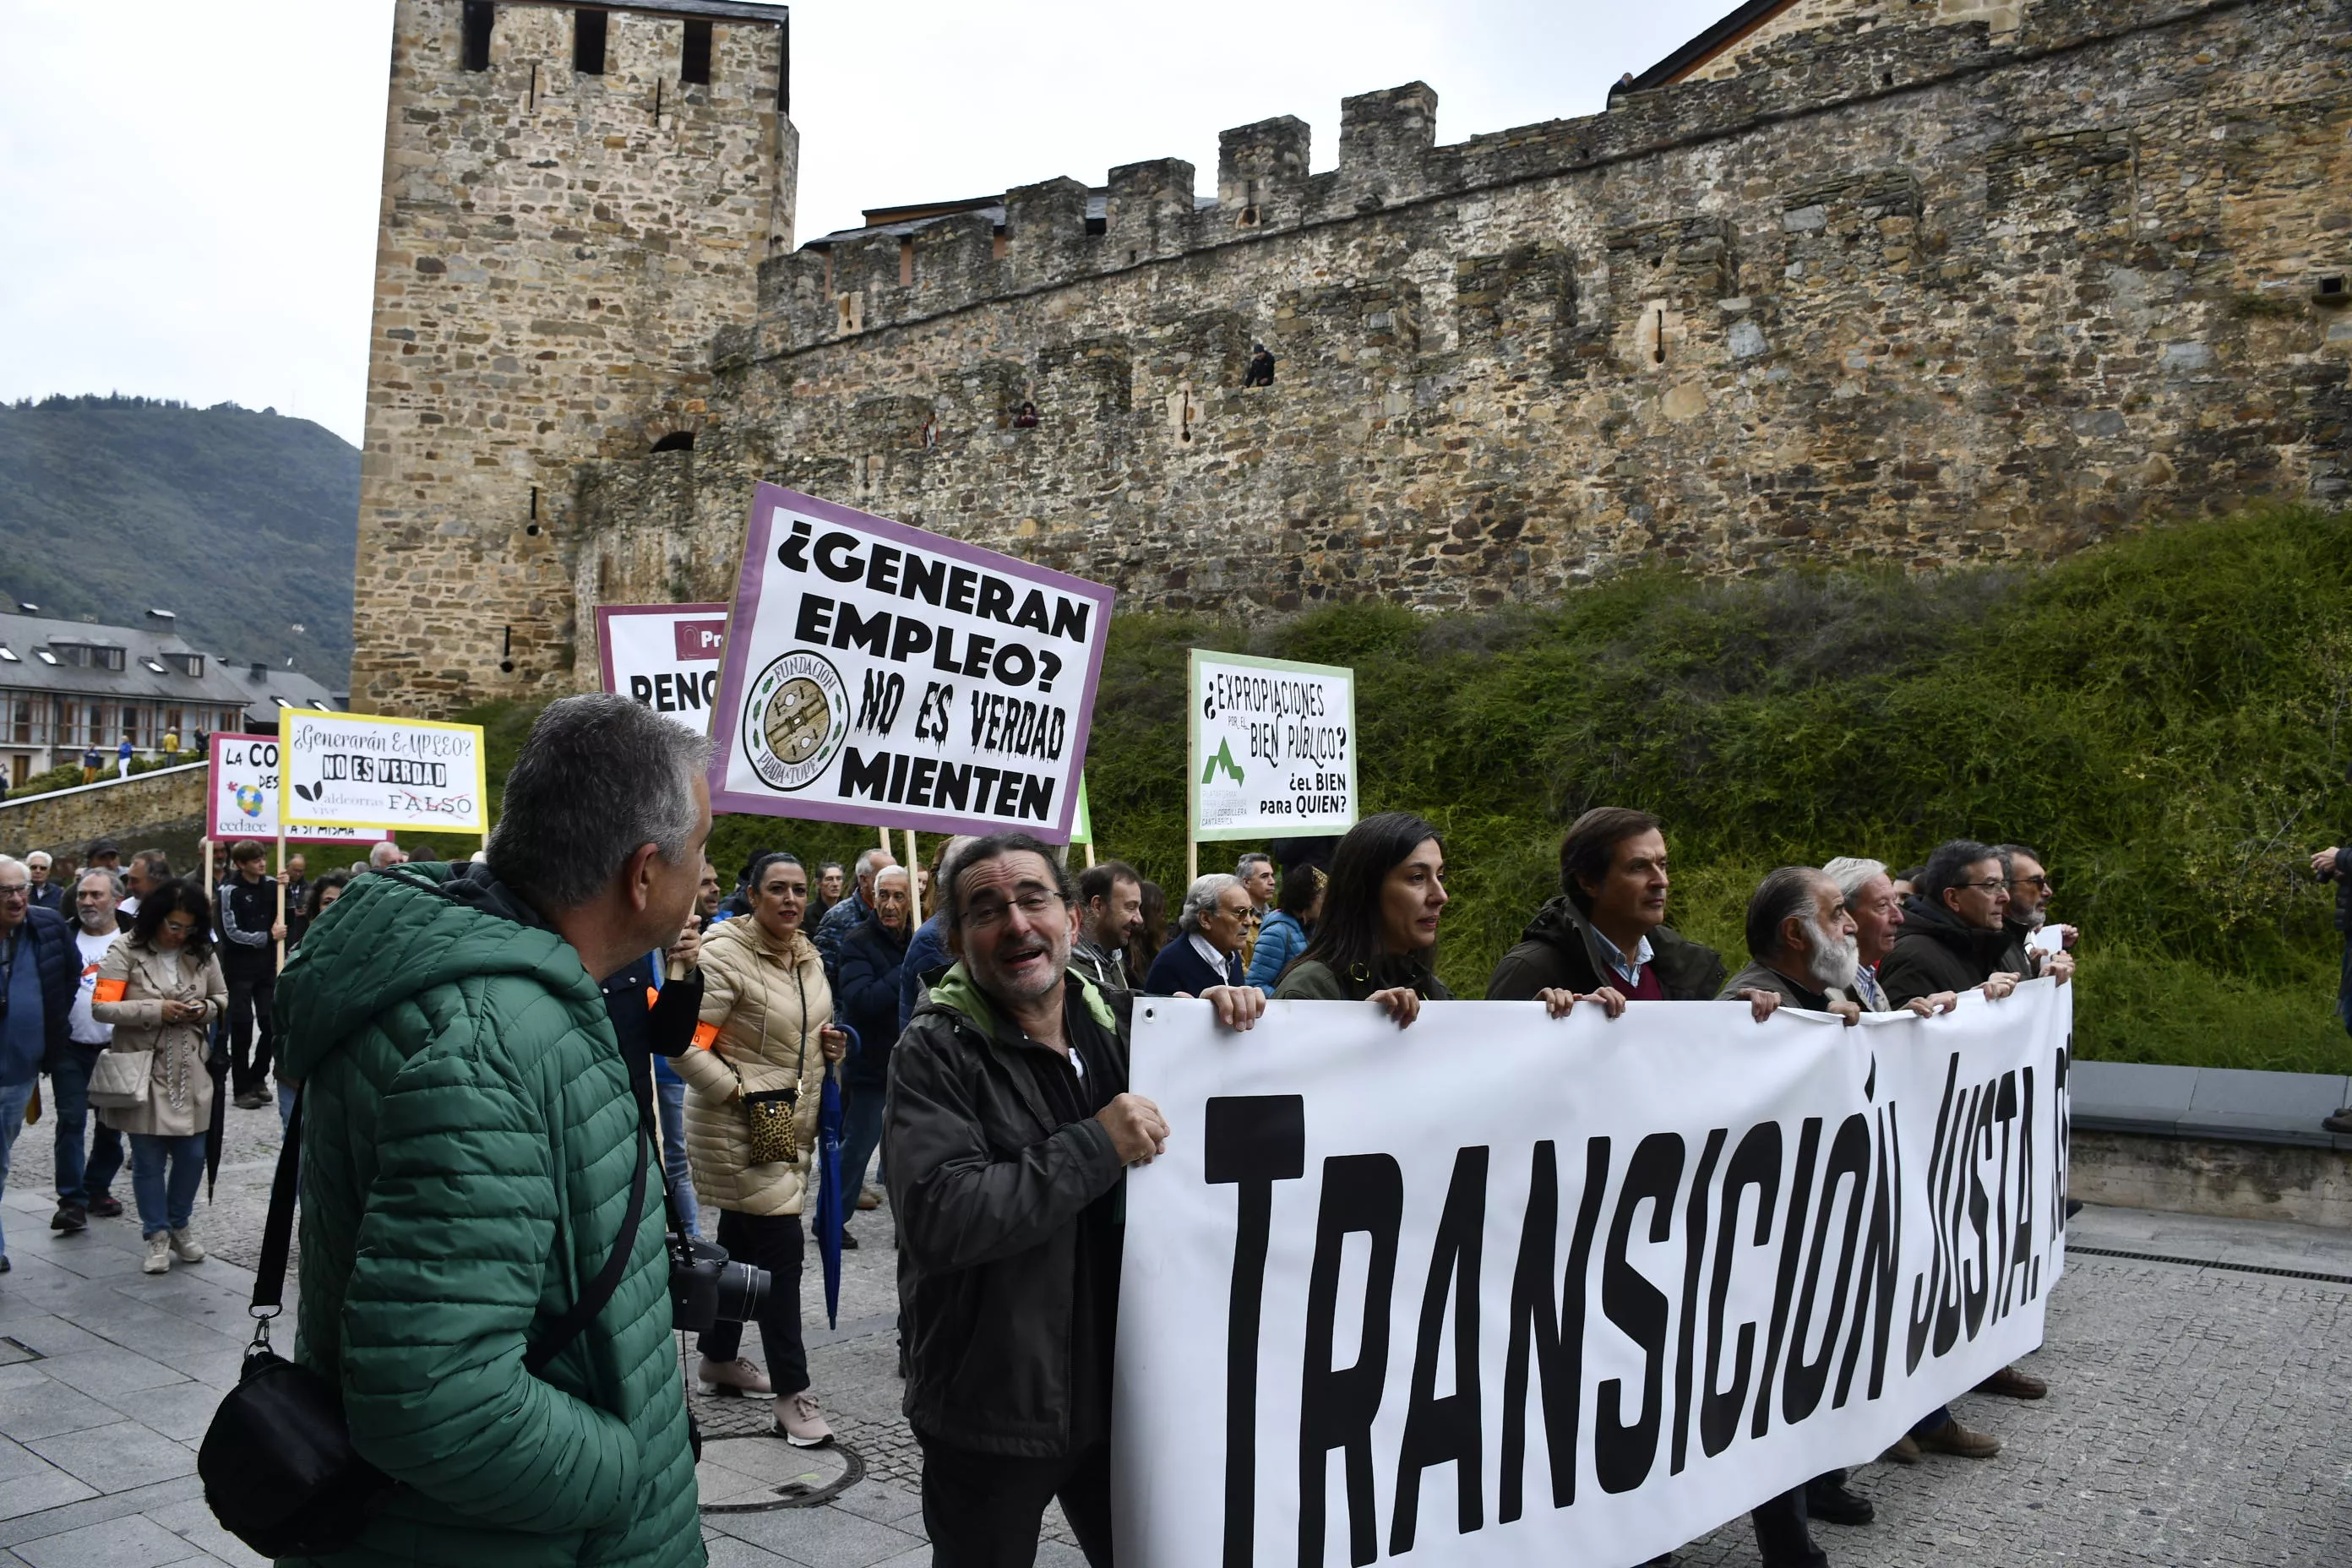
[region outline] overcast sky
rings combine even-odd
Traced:
[[[361,434],[392,0],[0,0],[0,399],[107,390],[276,409],[316,420],[355,442]],[[1189,159],[1213,191],[1219,130],[1286,113],[1309,121],[1318,170],[1336,163],[1340,97],[1421,79],[1439,93],[1439,141],[1601,109],[1609,82],[1650,65],[1731,6],[1732,1],[1407,0],[1202,0],[1170,6],[1031,0],[987,5],[926,0],[803,0],[793,6],[793,112],[803,140],[797,241],[858,223],[861,207],[973,195],[1065,174],[1098,185],[1109,165],[1170,155]]]

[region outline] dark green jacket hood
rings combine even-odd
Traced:
[[[413,863],[359,877],[307,932],[278,983],[275,1013],[286,1075],[299,1082],[371,1017],[436,986],[499,973],[530,976],[567,1001],[600,996],[573,949],[483,865]]]

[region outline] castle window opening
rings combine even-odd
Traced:
[[[573,67],[576,72],[602,76],[606,70],[607,39],[609,15],[602,10],[581,9],[575,11],[575,26]]]
[[[503,627],[502,656],[499,668],[502,673],[511,673],[515,668],[511,656],[512,635],[511,625]]]
[[[678,431],[664,436],[653,444],[652,451],[656,453],[683,451],[691,452],[695,446],[695,437],[692,431]]]
[[[1001,259],[1007,254],[1009,247],[1009,240],[1006,229],[1001,226],[992,231],[991,259]]]
[[[1107,217],[1087,216],[1085,221],[1085,232],[1090,236],[1102,236],[1107,234]]]
[[[1655,338],[1653,349],[1654,363],[1662,366],[1665,362],[1665,341],[1666,328],[1664,309],[1661,307],[1656,310],[1655,324]]]
[[[911,287],[914,279],[915,246],[912,237],[902,237],[899,247],[899,283],[902,288]]]
[[[683,25],[680,80],[684,85],[708,85],[710,81],[713,26],[709,20],[688,20]]]
[[[463,9],[462,26],[462,62],[464,70],[474,72],[487,71],[489,68],[490,44],[495,20],[496,6],[492,0],[466,0]]]

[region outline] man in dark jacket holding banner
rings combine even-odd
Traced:
[[[1033,1561],[1044,1506],[1058,1497],[1090,1565],[1111,1563],[1109,1424],[1126,1168],[1161,1152],[1169,1130],[1156,1105],[1127,1090],[1132,996],[1108,998],[1066,966],[1077,923],[1075,883],[1044,844],[1023,833],[982,837],[956,856],[942,889],[948,945],[958,961],[917,1009],[895,1053],[884,1133],[885,1166],[900,1236],[898,1283],[909,1366],[904,1408],[924,1452],[923,1515],[936,1568],[1024,1568]],[[1265,1006],[1255,988],[1217,986],[1204,995],[1227,1027],[1250,1028]]]

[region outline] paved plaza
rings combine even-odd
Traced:
[[[2053,1387],[2041,1404],[1964,1398],[1961,1419],[2003,1436],[2005,1452],[1985,1463],[1932,1458],[1917,1469],[1867,1466],[1853,1483],[1880,1510],[1873,1527],[1817,1531],[1840,1568],[1925,1568],[1931,1564],[2352,1565],[2352,1437],[2346,1434],[2346,1392],[2352,1387],[2352,1233],[2094,1208],[2076,1220],[2068,1272],[2049,1312],[2050,1343],[2026,1364]],[[137,1568],[258,1561],[213,1522],[194,1472],[196,1444],[250,1332],[245,1309],[278,1132],[274,1113],[236,1110],[216,1201],[196,1222],[215,1257],[157,1279],[141,1274],[133,1220],[97,1221],[79,1237],[47,1231],[48,1124],[25,1130],[2,1210],[14,1272],[0,1278],[0,1566]],[[697,1402],[711,1438],[700,1476],[709,1550],[716,1568],[921,1568],[929,1561],[916,1498],[914,1446],[897,1413],[894,1264],[886,1210],[856,1217],[860,1249],[845,1254],[840,1327],[810,1333],[812,1370],[845,1451],[809,1454],[758,1435],[765,1402]],[[1680,1560],[1710,1568],[1758,1561],[1743,1524],[1695,1542]],[[1051,1519],[1040,1564],[1070,1568],[1083,1560]],[[804,1283],[805,1321],[823,1324],[821,1284],[813,1256]]]

